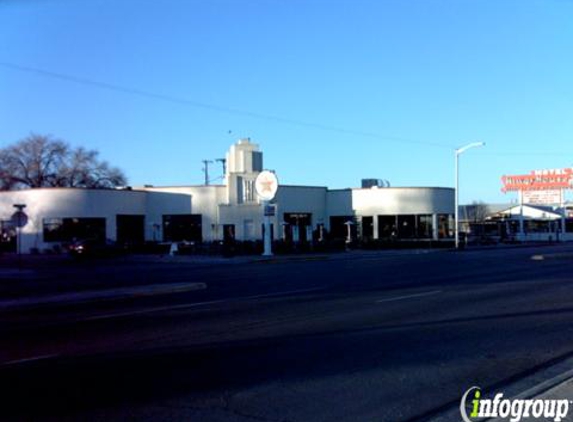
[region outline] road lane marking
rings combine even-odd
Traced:
[[[94,321],[125,317],[140,315],[151,313],[187,309],[211,305],[236,302],[248,300],[284,296],[293,294],[306,293],[323,290],[326,288],[324,287],[285,291],[258,295],[225,299],[193,303],[151,308],[140,310],[114,313],[94,316],[82,319],[82,321]]]
[[[49,359],[54,358],[60,356],[59,354],[46,354],[48,355],[43,355],[32,357],[15,360],[4,362],[0,365],[3,366],[8,366],[20,364],[24,363],[28,363],[36,361]]]
[[[4,301],[0,301],[0,311],[9,311],[32,307],[52,305],[65,305],[103,301],[113,301],[133,298],[172,294],[204,290],[208,287],[206,283],[198,282],[190,283],[176,283],[144,285],[133,286],[111,289],[82,291],[39,297],[11,299]]]
[[[382,299],[376,301],[376,303],[380,303],[397,301],[406,299],[422,297],[439,294],[443,291],[439,290],[434,290],[436,291],[432,291],[415,294]]]

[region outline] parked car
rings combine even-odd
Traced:
[[[116,243],[110,240],[90,239],[82,239],[84,240],[79,240],[73,243],[69,246],[69,254],[77,258],[84,257],[107,257],[118,256],[125,253],[125,249],[121,247]]]

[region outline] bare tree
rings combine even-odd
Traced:
[[[485,221],[490,212],[488,205],[480,201],[474,201],[470,207],[468,219],[473,221],[475,223],[481,223]]]
[[[13,145],[0,149],[0,189],[5,190],[25,188],[50,187],[70,187],[111,188],[126,184],[126,177],[120,169],[110,166],[107,162],[98,160],[98,152],[80,147],[73,150],[67,143],[47,136],[33,134]]]

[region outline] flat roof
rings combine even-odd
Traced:
[[[345,188],[329,189],[329,191],[340,191],[357,190],[380,191],[388,190],[403,189],[403,190],[408,189],[433,189],[452,190],[455,188],[451,187],[447,187],[425,186],[421,186],[405,187],[395,186],[393,187],[382,187],[364,188],[360,187],[350,188]]]
[[[33,187],[35,188],[30,188],[7,190],[0,190],[0,193],[9,193],[24,192],[44,190],[72,190],[93,191],[116,192],[140,192],[145,193],[146,191],[142,189],[129,187],[123,188],[100,188],[78,187]]]

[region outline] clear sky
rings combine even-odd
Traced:
[[[388,179],[393,186],[454,186],[454,148],[479,139],[488,146],[464,153],[461,164],[461,201],[507,202],[515,197],[500,193],[500,177],[504,174],[522,174],[534,169],[571,167],[573,150],[573,0],[161,0],[0,0],[0,147],[35,133],[47,134],[100,151],[102,157],[124,169],[132,185],[152,184],[159,185],[199,184],[203,180],[201,160],[222,157],[231,143],[244,136],[260,144],[265,154],[265,167],[275,169],[282,183],[354,187],[365,177]],[[122,88],[107,89],[91,82]],[[23,67],[52,73],[30,72]]]

